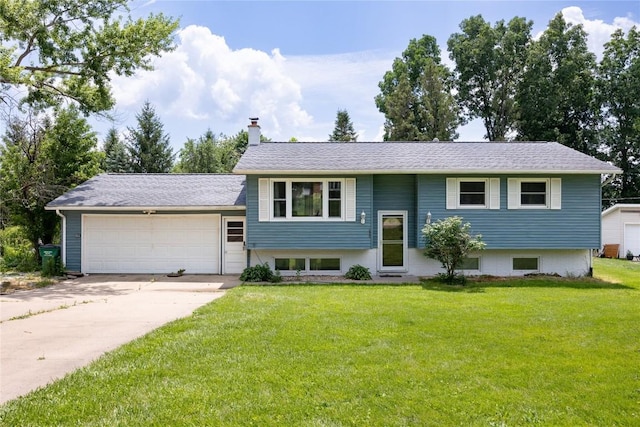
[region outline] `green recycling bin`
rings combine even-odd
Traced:
[[[55,268],[57,260],[59,260],[60,256],[60,246],[56,245],[49,244],[40,246],[39,251],[40,256],[42,260],[42,271],[46,270],[51,271]]]

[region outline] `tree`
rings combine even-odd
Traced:
[[[640,31],[634,26],[625,36],[621,29],[613,33],[609,42],[605,44],[605,51],[598,68],[598,96],[603,105],[604,125],[599,133],[600,141],[606,148],[608,160],[617,165],[624,172],[614,180],[609,188],[605,189],[609,198],[622,200],[628,203],[640,201],[640,37]]]
[[[198,140],[188,139],[184,146],[179,153],[179,159],[173,171],[177,173],[231,173],[240,158],[245,151],[248,145],[248,132],[243,130],[231,137],[222,134],[216,135],[209,128]],[[271,141],[262,135],[261,135],[261,142]]]
[[[358,136],[354,129],[353,124],[346,109],[344,110],[338,110],[333,133],[329,135],[329,141],[356,142]]]
[[[387,71],[379,85],[381,92],[375,99],[377,107],[385,116],[385,140],[430,140],[437,138],[443,140],[452,140],[457,137],[456,129],[462,122],[456,102],[452,94],[452,74],[441,62],[440,50],[434,37],[425,34],[420,40],[412,39],[400,58],[394,60],[391,71]]]
[[[515,99],[516,89],[523,73],[530,37],[532,22],[516,16],[507,23],[499,20],[493,28],[480,14],[462,21],[460,25],[462,32],[452,34],[447,43],[450,57],[456,64],[455,68],[457,95],[459,103],[465,111],[466,116],[470,119],[479,118],[483,121],[486,131],[485,137],[492,141],[505,140],[516,124],[517,114]]]
[[[142,108],[140,113],[136,115],[138,124],[136,128],[128,128],[129,132],[128,139],[129,143],[128,148],[131,161],[132,172],[137,173],[166,173],[170,171],[172,167],[174,157],[173,150],[170,144],[169,136],[163,132],[163,125],[150,103],[146,101]]]
[[[565,22],[561,13],[558,12],[538,41],[533,42],[529,50],[525,71],[518,87],[516,98],[519,116],[517,124],[518,138],[522,140],[556,141],[589,155],[595,155],[594,135],[598,109],[595,98],[595,76],[596,62],[595,55],[587,50],[587,35],[581,25],[573,26]]]
[[[211,130],[207,130],[198,140],[188,139],[184,146],[179,153],[179,160],[173,172],[184,173],[229,173],[233,168],[239,159],[239,156],[235,150],[235,142],[223,135],[216,136]]]
[[[5,104],[21,102],[44,107],[59,105],[62,101],[73,101],[84,114],[109,110],[115,104],[110,89],[110,78],[114,75],[131,76],[137,69],[150,70],[152,58],[173,49],[172,33],[178,26],[178,21],[160,15],[151,15],[144,19],[133,20],[128,14],[128,0],[97,0],[93,1],[41,0],[26,1],[6,0],[0,3],[0,82],[3,86],[0,92],[0,97]],[[18,98],[25,91],[26,97]]]
[[[481,235],[472,236],[470,233],[471,223],[463,223],[461,217],[453,216],[425,225],[422,232],[426,240],[426,244],[424,254],[428,257],[440,261],[442,266],[446,270],[445,277],[445,281],[450,284],[454,282],[456,273],[455,272],[461,265],[465,257],[473,251],[478,251],[484,249],[485,244],[481,239]]]
[[[31,111],[23,118],[14,118],[8,123],[0,150],[0,189],[12,224],[23,226],[36,252],[40,243],[51,243],[59,220],[55,213],[43,210],[46,204],[69,189],[98,173],[101,157],[96,150],[97,138],[86,121],[74,106],[67,109],[58,109],[52,119]]]
[[[108,130],[103,147],[104,156],[102,168],[105,172],[116,173],[129,173],[131,170],[131,161],[128,154],[126,145],[120,138],[116,129],[112,128]]]

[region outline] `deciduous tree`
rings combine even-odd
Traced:
[[[51,243],[59,220],[55,213],[44,210],[46,204],[69,189],[99,173],[101,157],[96,149],[97,138],[86,121],[74,106],[67,109],[58,109],[52,119],[46,116],[30,112],[23,118],[14,117],[8,124],[0,146],[0,190],[9,213],[12,224],[23,226],[36,251],[40,243]]]
[[[3,0],[0,4],[0,37],[2,44],[0,48],[0,96],[6,105],[24,101],[35,106],[55,106],[64,101],[74,101],[83,113],[90,113],[108,110],[115,104],[109,88],[111,75],[131,76],[138,69],[152,69],[151,59],[173,48],[172,32],[177,28],[178,22],[161,14],[135,20],[128,16],[128,0],[105,0],[83,1],[57,0]]]
[[[452,74],[441,62],[440,50],[434,37],[426,35],[417,40],[412,39],[401,57],[394,60],[391,71],[386,72],[382,81],[378,83],[381,93],[375,97],[376,106],[385,116],[385,140],[397,140],[402,141],[442,139],[451,141],[457,137],[456,130],[461,121],[458,108],[452,93]]]
[[[624,172],[612,182],[611,188],[606,189],[608,198],[629,203],[640,202],[640,31],[635,26],[625,34],[620,29],[612,34],[610,41],[606,44],[604,54],[598,68],[598,88],[599,98],[603,105],[604,125],[600,133],[600,141],[606,148],[607,158]]]
[[[493,28],[480,14],[462,21],[460,25],[461,32],[452,34],[447,43],[450,57],[455,63],[456,86],[458,99],[468,119],[481,118],[486,130],[486,136],[490,141],[505,140],[516,125],[517,113],[515,102],[516,89],[523,73],[530,37],[532,22],[520,17],[515,17],[506,23],[502,20],[497,22]]]
[[[556,141],[587,154],[594,155],[596,150],[594,135],[597,123],[598,107],[595,97],[595,81],[596,59],[594,54],[587,50],[587,35],[581,25],[567,24],[559,12],[551,22],[538,41],[533,42],[528,54],[525,71],[519,84],[516,96],[518,115],[517,129],[519,140]]]

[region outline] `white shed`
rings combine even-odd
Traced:
[[[640,255],[640,204],[617,204],[602,212],[601,217],[601,227],[602,245],[611,244],[618,244],[620,249],[619,252],[619,257],[624,257],[628,250],[636,256]]]

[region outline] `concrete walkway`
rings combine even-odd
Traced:
[[[74,280],[70,280],[41,289],[17,292],[9,295],[0,295],[0,404],[47,384],[89,363],[104,354],[173,320],[190,315],[197,308],[224,295],[224,290],[239,284],[237,276],[202,276],[188,275],[177,278],[155,275],[93,275]]]

